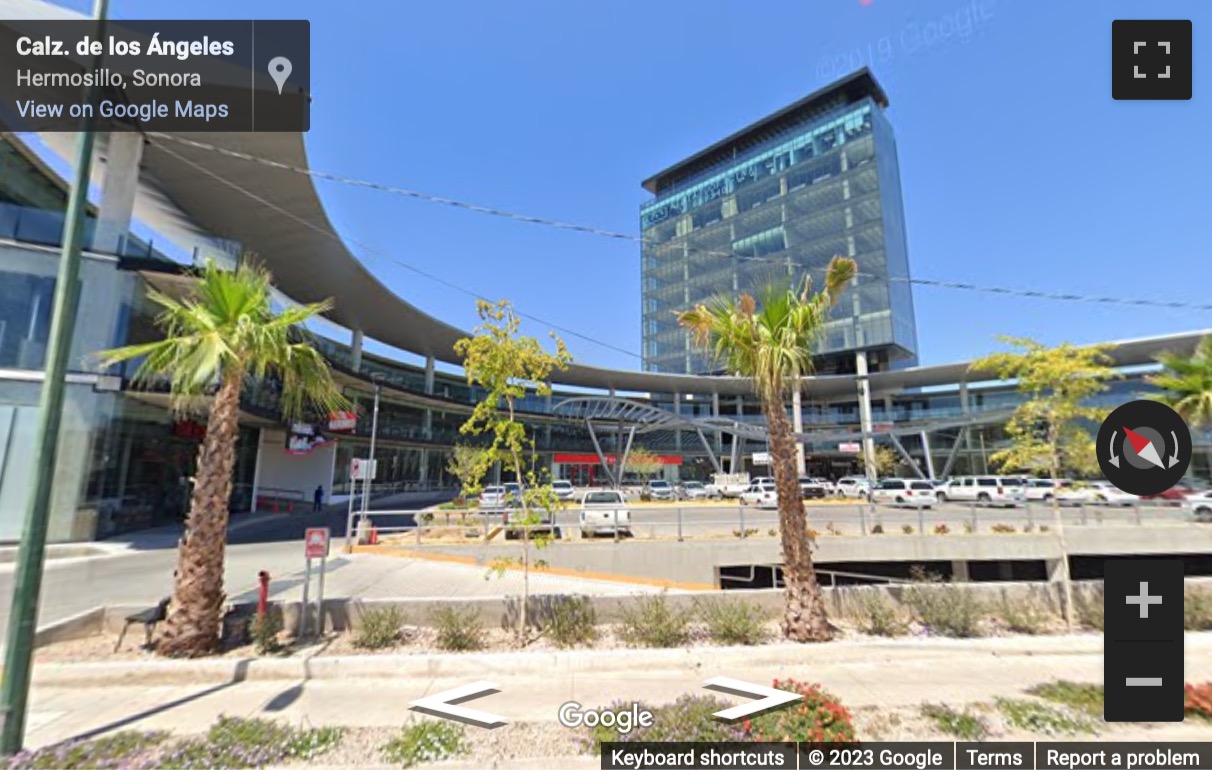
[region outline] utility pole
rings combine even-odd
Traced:
[[[17,558],[0,693],[0,756],[13,756],[23,747],[40,592],[42,583],[48,527],[64,395],[65,378],[76,319],[79,294],[79,272],[94,146],[96,88],[89,88],[85,101],[95,108],[86,112],[77,142],[74,167],[75,173],[67,208],[59,268],[56,281],[49,343],[40,398],[38,425],[32,448],[33,462],[31,492]],[[94,13],[98,26],[96,39],[103,40],[108,0],[95,0]],[[94,59],[94,71],[100,60]]]

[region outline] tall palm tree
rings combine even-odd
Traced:
[[[1212,335],[1201,340],[1193,355],[1187,356],[1170,352],[1159,355],[1157,359],[1166,369],[1162,372],[1147,378],[1148,382],[1163,391],[1156,397],[1176,410],[1191,427],[1212,427]]]
[[[1193,355],[1187,356],[1175,353],[1163,353],[1156,358],[1165,368],[1163,372],[1146,378],[1149,383],[1160,388],[1162,392],[1151,397],[1166,403],[1182,417],[1193,430],[1212,429],[1212,335],[1201,340]],[[1209,448],[1209,462],[1212,467],[1212,448]]]
[[[304,416],[308,407],[326,411],[348,407],[323,357],[300,338],[300,324],[331,307],[329,302],[293,307],[276,314],[271,306],[271,276],[261,267],[243,264],[231,272],[208,262],[190,294],[179,300],[154,291],[147,295],[161,309],[156,322],[165,335],[162,340],[104,351],[97,356],[104,365],[145,357],[135,376],[136,382],[169,382],[175,410],[188,412],[209,406],[207,430],[198,453],[196,476],[183,537],[180,542],[173,597],[163,633],[156,647],[160,654],[175,657],[196,657],[214,652],[218,646],[225,594],[223,584],[226,537],[242,388],[247,378],[276,377],[282,384],[281,409],[287,419]]]
[[[787,396],[801,386],[803,376],[812,371],[811,348],[823,330],[827,315],[857,271],[854,259],[834,257],[827,268],[823,290],[813,294],[811,280],[806,278],[798,294],[794,287],[771,280],[754,295],[746,293],[736,298],[721,296],[677,314],[679,323],[690,331],[697,345],[720,361],[729,373],[751,378],[766,420],[777,491],[786,599],[783,633],[789,639],[802,642],[830,640],[832,634],[812,560],[811,547],[795,462],[795,439],[786,407]]]

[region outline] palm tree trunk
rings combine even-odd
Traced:
[[[823,598],[814,569],[805,511],[795,465],[796,450],[790,422],[781,401],[763,403],[768,428],[770,448],[778,497],[778,505],[786,597],[783,633],[789,640],[803,642],[829,641],[833,634],[828,621]]]
[[[173,657],[198,657],[216,652],[219,644],[224,594],[224,566],[229,507],[238,428],[242,375],[232,372],[225,377],[211,405],[206,434],[198,455],[196,482],[192,494],[190,508],[180,545],[173,600],[157,650],[162,655]]]

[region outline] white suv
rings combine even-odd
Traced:
[[[1001,505],[1012,507],[1026,501],[1025,480],[1020,477],[990,476],[965,476],[953,478],[936,491],[939,502],[975,502],[990,505]]]
[[[924,480],[896,479],[886,479],[879,482],[871,492],[872,502],[894,505],[905,505],[928,508],[935,502],[935,491],[934,486],[931,482]]]

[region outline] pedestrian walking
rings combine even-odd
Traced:
[[[313,496],[313,512],[319,512],[323,510],[324,494],[324,488],[322,484],[316,487]]]

